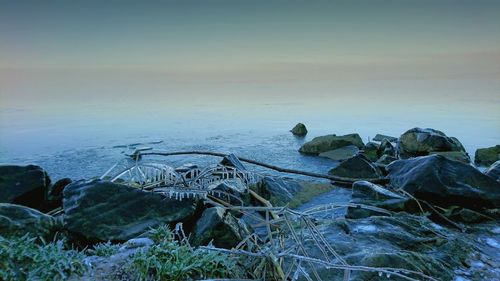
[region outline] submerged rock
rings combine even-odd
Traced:
[[[457,151],[465,152],[463,145],[455,138],[446,136],[443,132],[434,129],[426,128],[428,129],[414,128],[407,131],[400,136],[397,147],[397,150],[399,157],[404,159],[408,158],[428,155],[432,152]]]
[[[381,134],[376,134],[376,135],[373,139],[373,141],[375,141],[381,142],[385,139],[389,141],[390,142],[397,142],[398,138],[394,137]]]
[[[35,237],[41,237],[47,241],[51,241],[55,234],[63,229],[62,221],[56,219],[51,216],[44,214],[34,209],[19,205],[4,203],[0,203],[0,235],[5,237],[22,236],[26,234],[29,234]]]
[[[345,160],[354,156],[358,154],[360,151],[358,147],[354,145],[349,145],[344,147],[343,147],[325,152],[319,154],[320,157],[323,157],[331,159],[336,161],[340,161]]]
[[[500,145],[496,145],[496,146],[485,148],[477,149],[475,153],[475,157],[474,161],[476,165],[486,166],[490,165],[499,160],[500,160]]]
[[[489,176],[498,181],[500,181],[500,160],[498,160],[489,167],[488,170],[485,171],[485,174]]]
[[[500,207],[500,183],[482,173],[473,167],[469,165],[456,161],[451,160],[441,155],[430,155],[404,160],[398,160],[391,163],[387,167],[390,184],[393,188],[402,189],[420,199],[428,201],[437,205],[446,207],[454,205],[464,207],[475,210],[480,210],[486,208],[496,208]]]
[[[102,241],[125,241],[137,236],[151,228],[163,224],[171,224],[189,219],[194,215],[197,202],[193,199],[178,200],[167,198],[157,193],[143,191],[129,186],[98,180],[93,181],[81,181],[70,184],[64,189],[63,206],[65,212],[64,219],[69,231],[91,242]]]
[[[350,158],[342,162],[337,166],[329,171],[330,176],[331,175],[353,179],[369,179],[378,178],[382,176],[380,170],[374,165],[371,162],[368,158],[361,154]]]
[[[292,133],[293,134],[297,136],[305,136],[308,132],[308,131],[305,125],[301,123],[299,123],[294,126],[291,131]]]
[[[244,239],[251,234],[249,226],[245,222],[234,217],[229,211],[219,207],[213,207],[205,210],[200,218],[196,223],[192,235],[192,244],[195,246],[206,245],[212,241],[214,246],[224,248],[231,248],[235,246]]]
[[[350,145],[354,145],[361,149],[363,148],[364,144],[359,135],[357,134],[350,134],[341,136],[337,136],[333,134],[334,135],[328,135],[317,137],[310,141],[304,144],[299,150],[299,152],[310,155],[317,155],[321,153],[339,148]]]
[[[50,184],[50,179],[46,172],[41,167],[33,165],[22,166],[6,165],[0,165],[0,203],[11,203],[26,206],[40,210],[42,210],[47,196],[48,188]]]

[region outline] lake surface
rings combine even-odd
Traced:
[[[189,82],[166,78],[160,75],[123,73],[114,75],[67,73],[28,73],[11,71],[0,76],[0,163],[28,164],[34,163],[46,168],[53,179],[68,177],[74,179],[87,178],[101,175],[112,165],[125,157],[123,145],[139,143],[165,151],[204,150],[227,152],[280,166],[326,173],[336,163],[327,159],[300,155],[297,151],[303,142],[324,134],[336,134],[359,133],[365,142],[378,133],[396,136],[413,127],[430,127],[444,131],[447,135],[457,137],[472,156],[477,148],[500,144],[500,81],[494,80],[420,79],[369,80],[295,81],[205,81]],[[218,160],[210,157],[194,157],[176,156],[165,159],[175,164],[190,162],[213,163]],[[310,132],[305,139],[296,138],[288,132],[298,122],[305,122]]]

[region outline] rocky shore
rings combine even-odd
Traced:
[[[211,280],[219,278],[236,280],[500,280],[500,145],[476,150],[473,161],[459,140],[435,129],[413,128],[396,137],[379,134],[370,142],[364,143],[358,134],[318,136],[303,144],[297,152],[309,157],[324,157],[337,161],[327,175],[332,180],[300,180],[287,177],[286,171],[279,177],[253,173],[251,165],[230,154],[212,166],[203,168],[193,164],[176,167],[150,162],[138,152],[133,155],[124,168],[114,167],[104,175],[91,179],[76,181],[66,178],[53,183],[43,168],[33,165],[24,166],[0,165],[0,280]],[[304,210],[297,208],[314,198],[342,188],[352,190],[349,202],[334,202]],[[304,124],[299,123],[290,131],[300,139],[309,133]]]

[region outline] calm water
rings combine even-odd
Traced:
[[[125,148],[115,146],[139,143],[159,149],[171,151],[196,149],[227,152],[286,167],[325,172],[336,163],[330,160],[300,155],[297,150],[303,142],[316,136],[333,133],[342,134],[357,132],[366,141],[377,133],[398,136],[406,130],[415,126],[436,128],[458,138],[473,156],[475,149],[500,143],[500,82],[495,80],[381,80],[317,82],[273,81],[256,83],[251,81],[230,82],[220,81],[190,83],[170,82],[157,76],[138,77],[129,75],[107,77],[58,74],[54,75],[11,74],[0,77],[0,163],[36,163],[47,169],[52,178],[68,177],[76,179],[100,175],[116,162],[124,158]],[[294,138],[288,131],[297,121],[307,124],[309,133],[305,139]],[[208,162],[216,160],[208,157],[179,157],[166,158],[175,164],[186,162]],[[147,143],[161,141],[158,145]]]

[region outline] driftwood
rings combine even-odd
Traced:
[[[284,173],[295,174],[303,175],[311,177],[327,179],[339,184],[350,185],[356,181],[363,180],[379,184],[387,183],[387,179],[383,178],[377,178],[355,179],[330,175],[328,175],[312,172],[298,170],[285,168],[269,164],[246,158],[237,157],[240,161],[263,167]],[[165,156],[184,155],[206,155],[220,157],[224,157],[228,155],[224,153],[205,151],[182,151],[180,152],[140,152],[139,154],[140,156],[151,155]]]

